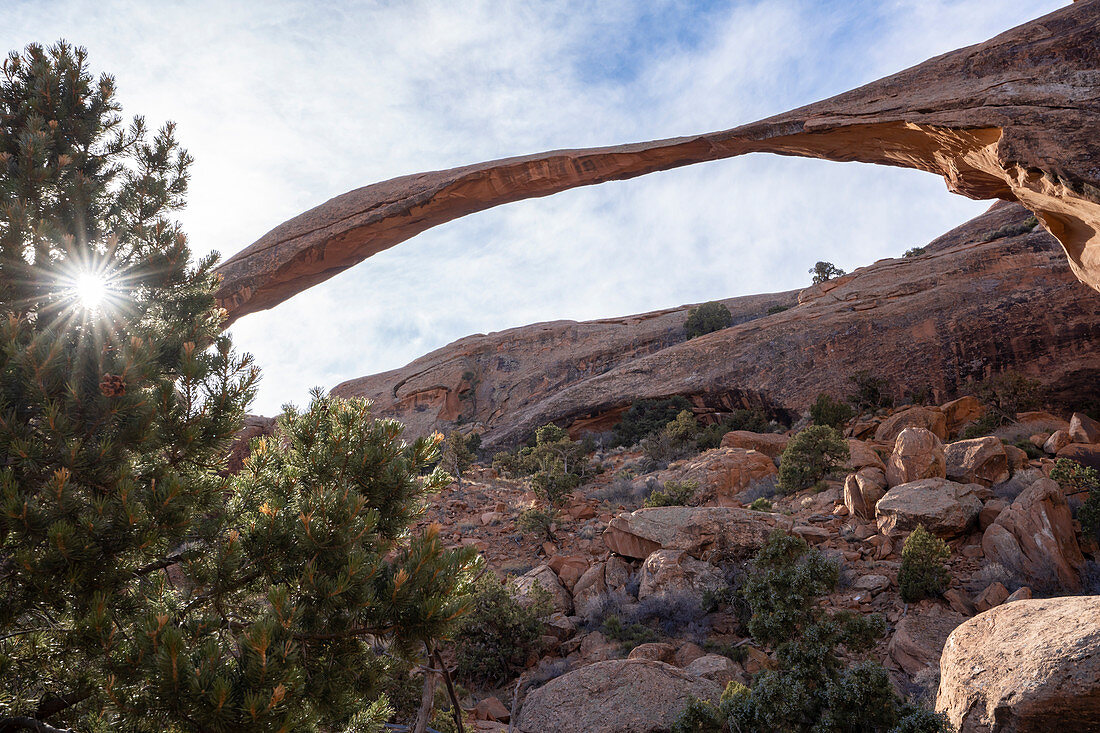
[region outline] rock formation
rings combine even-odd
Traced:
[[[722,132],[601,148],[555,151],[394,178],[343,194],[283,224],[225,262],[219,270],[224,280],[218,297],[232,319],[269,307],[433,226],[501,204],[696,163],[761,152],[908,167],[943,175],[950,190],[972,198],[1020,201],[1059,239],[1076,277],[1100,290],[1100,169],[1096,164],[1095,121],[1100,109],[1096,78],[1100,67],[1100,0],[1082,0],[982,43],[947,54],[855,90],[770,118]]]
[[[693,399],[700,414],[754,406],[803,410],[823,391],[842,398],[853,391],[850,375],[868,369],[910,387],[928,386],[939,401],[965,391],[967,382],[1004,369],[1018,369],[1052,386],[1056,398],[1075,398],[1094,389],[1100,375],[1100,299],[1073,278],[1052,237],[1040,228],[1027,232],[1027,211],[1018,205],[998,204],[985,214],[932,242],[921,257],[882,260],[837,280],[802,291],[723,300],[734,316],[734,326],[688,341],[683,329],[688,307],[589,322],[558,321],[467,337],[419,358],[403,368],[346,382],[332,390],[336,395],[372,398],[377,415],[400,418],[414,435],[461,425],[480,431],[489,449],[525,440],[535,428],[552,421],[576,431],[609,429],[633,400],[681,394]],[[794,306],[775,314],[776,306]]]

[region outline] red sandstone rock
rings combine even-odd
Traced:
[[[916,406],[897,412],[886,419],[876,428],[875,438],[877,442],[891,444],[907,428],[919,428],[928,430],[941,440],[945,440],[947,436],[946,419],[942,411]]]
[[[773,459],[778,458],[786,447],[789,439],[786,435],[774,433],[757,433],[749,431],[736,430],[726,433],[722,438],[721,447],[739,448],[749,450],[754,450],[764,454]]]
[[[1073,443],[1078,443],[1091,444],[1100,443],[1100,423],[1081,413],[1074,413],[1071,418],[1069,428],[1069,435]]]
[[[945,449],[945,456],[947,467],[947,477],[961,483],[978,483],[988,486],[1005,481],[1010,477],[1008,455],[1002,442],[995,436],[955,442],[947,445]]]
[[[886,477],[888,485],[892,487],[918,480],[932,478],[942,478],[946,476],[946,469],[944,449],[939,437],[931,431],[920,427],[905,427],[897,433],[893,451],[886,465]]]
[[[899,485],[889,490],[876,505],[876,515],[879,531],[885,535],[896,536],[912,531],[918,524],[923,524],[927,530],[942,537],[957,537],[966,533],[974,523],[983,507],[975,492],[982,487],[972,484],[960,484],[941,478],[930,478]]]

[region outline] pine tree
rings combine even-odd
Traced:
[[[431,441],[403,442],[399,423],[372,420],[367,404],[316,397],[306,412],[288,411],[276,440],[260,442],[240,475],[227,477],[225,455],[258,379],[250,357],[237,355],[221,330],[224,314],[214,301],[214,256],[194,262],[174,213],[184,205],[191,159],[177,142],[171,123],[151,134],[140,117],[124,124],[111,76],[91,77],[85,50],[60,43],[9,55],[0,78],[0,732],[74,727],[81,731],[368,730],[388,714],[379,689],[386,672],[446,635],[459,613],[472,555],[444,550],[436,530],[410,534],[426,494],[446,480],[441,471],[416,479],[439,446]]]

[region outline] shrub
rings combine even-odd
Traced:
[[[813,284],[819,284],[835,278],[843,276],[846,274],[844,270],[838,268],[830,262],[818,261],[814,267],[809,269],[808,272],[813,275],[812,280]]]
[[[462,482],[462,475],[474,462],[477,449],[480,445],[481,437],[479,433],[473,433],[468,436],[462,434],[457,431],[453,431],[443,440],[440,463],[441,467],[461,486]]]
[[[892,407],[894,403],[891,386],[888,380],[874,375],[866,370],[861,370],[850,376],[849,380],[855,385],[856,392],[849,396],[848,400],[858,412],[873,412],[880,409]]]
[[[825,393],[820,393],[810,409],[810,417],[816,425],[824,425],[840,430],[854,415],[854,411],[849,405],[836,399]]]
[[[986,237],[984,241],[989,242],[1002,238],[1010,237],[1028,233],[1033,230],[1038,226],[1038,219],[1033,215],[1022,221],[1007,224],[989,233]]]
[[[712,301],[690,309],[684,326],[689,339],[727,328],[731,325],[733,320],[732,315],[727,306],[722,303]]]
[[[918,525],[907,538],[903,546],[901,563],[898,574],[898,583],[902,600],[907,603],[915,602],[927,597],[939,596],[946,590],[950,577],[945,563],[950,558],[950,551],[946,542],[927,531],[923,525]]]
[[[624,652],[629,653],[634,647],[657,640],[658,636],[655,631],[642,624],[634,622],[625,624],[618,615],[612,614],[604,619],[601,631],[604,635],[613,640],[619,642]]]
[[[903,257],[906,258],[911,258],[918,257],[923,255],[927,252],[924,247],[914,247],[904,252]]]
[[[1032,443],[1028,440],[1017,440],[1013,445],[1018,448],[1024,451],[1029,459],[1037,459],[1042,458],[1046,455],[1044,451]]]
[[[691,403],[681,395],[665,399],[651,400],[636,400],[624,414],[614,429],[616,445],[628,446],[636,444],[645,438],[660,431],[682,411],[691,409]]]
[[[529,607],[522,606],[491,573],[486,573],[478,582],[471,600],[470,610],[463,619],[455,637],[455,647],[458,677],[467,683],[484,687],[493,687],[501,684],[525,669],[528,658],[541,650],[541,638],[545,619],[550,615],[551,607],[548,597],[539,598]]]
[[[1002,423],[1002,416],[991,411],[969,424],[960,432],[959,437],[964,440],[988,436],[994,432]]]
[[[767,315],[772,315],[780,313],[788,310],[793,306],[789,305],[774,305],[769,307],[766,311]]]
[[[771,501],[763,497],[758,497],[749,504],[749,509],[755,511],[768,512],[772,511],[773,506]]]
[[[780,493],[789,494],[813,486],[837,467],[846,461],[850,455],[847,441],[832,427],[815,425],[806,428],[791,438],[780,458],[780,465],[778,475],[778,488]]]
[[[1081,524],[1083,533],[1100,537],[1100,475],[1096,470],[1065,458],[1060,458],[1055,461],[1055,465],[1050,474],[1050,478],[1057,482],[1069,493],[1088,491],[1088,496],[1077,512],[1077,517]]]
[[[987,377],[975,386],[975,396],[992,410],[1000,419],[1000,424],[1015,421],[1017,412],[1039,409],[1045,396],[1045,388],[1038,381],[1025,376],[1015,371],[1010,370]]]
[[[523,530],[538,535],[550,541],[554,540],[553,528],[558,520],[558,513],[553,509],[532,508],[521,512],[516,521],[518,527]]]
[[[645,500],[643,506],[648,507],[683,506],[689,506],[694,498],[699,483],[695,481],[680,482],[676,481],[670,481],[665,483],[664,487],[653,491]]]
[[[530,475],[532,489],[538,498],[550,506],[557,506],[592,473],[592,468],[586,460],[586,450],[582,444],[569,438],[567,431],[553,424],[547,424],[536,431],[534,445],[525,447],[513,454],[499,453],[494,456],[493,466],[499,471],[512,476]]]

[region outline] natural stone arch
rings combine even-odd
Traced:
[[[1100,165],[1096,139],[1100,96],[1100,0],[1083,0],[977,45],[961,49],[836,97],[730,130],[687,137],[599,148],[554,151],[401,177],[363,187],[337,197],[282,224],[220,266],[223,281],[217,297],[232,319],[271,307],[433,226],[505,203],[702,162],[760,152],[916,168],[944,176],[950,190],[975,199],[998,198],[1025,204],[1061,243],[1077,278],[1100,291]]]

